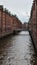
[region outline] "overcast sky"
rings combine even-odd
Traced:
[[[0,5],[4,5],[4,8],[7,8],[12,14],[16,14],[21,21],[24,22],[28,22],[28,21],[30,14],[32,4],[33,0],[0,0]]]

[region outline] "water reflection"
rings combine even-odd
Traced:
[[[21,32],[17,35],[13,36],[13,35],[10,36],[0,40],[0,65],[37,65],[37,57],[35,55],[34,49],[32,44],[31,39],[29,35],[28,31],[23,31]]]

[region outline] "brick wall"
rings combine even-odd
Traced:
[[[9,34],[9,32],[13,32],[15,30],[22,28],[22,24],[20,20],[18,19],[16,15],[12,15],[5,7],[4,9],[2,5],[0,5],[0,36],[2,34],[3,35],[8,32]]]
[[[33,3],[31,11],[30,20],[29,22],[31,22],[31,33],[35,46],[37,50],[37,0],[34,0]]]
[[[3,6],[0,5],[0,33],[2,33],[2,20],[3,10]]]

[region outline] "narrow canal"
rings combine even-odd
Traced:
[[[14,35],[12,35],[0,40],[0,65],[37,65],[37,59],[35,55],[34,49],[32,44],[31,39],[29,35],[29,32],[27,31],[23,31],[19,33],[18,34],[13,36]]]

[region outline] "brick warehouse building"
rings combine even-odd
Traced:
[[[26,22],[25,21],[23,25],[22,23],[22,26],[23,30],[28,30],[28,23]]]
[[[20,20],[18,19],[16,15],[12,15],[12,19],[13,25],[12,23],[13,29],[17,30],[15,29],[21,29],[22,28],[22,24]]]
[[[3,36],[11,33],[15,30],[16,31],[21,29],[22,27],[22,23],[21,22],[17,17],[17,16],[10,14],[10,13],[5,7],[4,9],[2,5],[0,5],[0,36]]]
[[[32,38],[34,43],[34,45],[36,49],[37,52],[37,0],[34,0],[33,3],[31,11],[30,19],[29,20],[29,24],[28,22],[29,26],[29,30],[31,33]]]
[[[2,33],[2,16],[3,10],[3,6],[0,6],[0,37]]]

